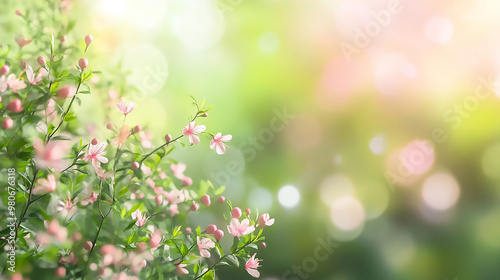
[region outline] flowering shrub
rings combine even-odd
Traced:
[[[204,125],[197,124],[200,117],[207,117],[208,107],[192,98],[195,110],[190,122],[176,135],[166,134],[162,144],[156,147],[152,143],[153,136],[139,125],[128,127],[127,116],[134,113],[135,101],[128,102],[115,91],[109,91],[104,104],[121,113],[123,119],[113,120],[110,113],[100,130],[108,129],[109,138],[94,138],[96,128],[81,129],[81,123],[72,108],[81,104],[80,96],[87,94],[99,95],[103,89],[94,83],[98,71],[91,70],[92,60],[88,52],[95,40],[91,35],[83,36],[73,45],[68,43],[72,24],[67,22],[63,16],[51,19],[61,28],[55,35],[48,33],[37,15],[42,11],[15,12],[29,27],[34,26],[27,37],[17,36],[16,45],[3,44],[0,50],[0,110],[2,125],[0,136],[0,148],[2,181],[8,184],[1,196],[0,211],[1,220],[0,259],[3,267],[2,275],[14,279],[176,279],[215,279],[215,268],[222,265],[244,267],[252,277],[259,277],[259,261],[256,257],[257,243],[264,247],[262,232],[265,227],[275,223],[268,214],[251,213],[249,209],[243,211],[221,196],[224,186],[217,187],[208,181],[195,182],[185,174],[187,167],[168,155],[177,146],[204,144],[200,137],[204,135],[211,140],[208,147],[223,155],[232,135],[208,134]],[[211,206],[214,196],[219,204],[228,204],[227,212],[221,214],[227,223],[223,226],[210,225],[206,228],[191,227],[190,216]],[[47,1],[62,13],[69,8],[68,1]],[[231,248],[223,248],[220,240],[233,237]]]

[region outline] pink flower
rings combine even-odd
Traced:
[[[217,154],[224,154],[226,151],[226,145],[222,142],[226,142],[231,140],[232,139],[232,135],[229,134],[224,136],[223,137],[221,133],[217,133],[213,138],[210,143],[210,149],[216,149]]]
[[[44,168],[52,168],[56,170],[63,170],[68,164],[66,160],[64,160],[64,155],[68,152],[70,148],[67,141],[52,141],[44,147],[42,140],[35,137],[33,145],[35,151],[35,155],[37,166]]]
[[[10,70],[10,67],[6,64],[1,67],[3,68],[0,68],[0,76],[3,76],[8,74]]]
[[[39,73],[35,78],[34,72],[31,66],[28,66],[26,72],[27,77],[29,82],[33,85],[37,85],[41,83],[43,79],[43,77],[47,75],[49,73],[43,68],[42,67],[39,71]]]
[[[66,228],[61,226],[60,225],[58,221],[59,220],[53,220],[45,224],[48,232],[48,233],[56,237],[57,240],[61,242],[65,241],[67,237],[68,233]]]
[[[5,76],[0,76],[0,92],[3,92],[7,90],[8,86],[7,80]]]
[[[131,214],[132,219],[136,219],[137,220],[136,223],[137,226],[140,227],[144,226],[147,220],[146,213],[145,213],[142,215],[141,211],[138,209],[132,213]]]
[[[12,74],[8,76],[7,81],[8,86],[12,89],[14,93],[17,93],[18,90],[26,88],[26,85],[23,80],[16,78],[17,77],[13,74]]]
[[[42,67],[45,67],[46,65],[46,61],[45,57],[41,56],[40,55],[37,59],[37,63]]]
[[[21,48],[28,44],[32,42],[32,40],[30,40],[24,39],[24,37],[20,35],[18,36],[17,36],[15,40],[16,42]]]
[[[161,245],[162,235],[162,231],[159,229],[155,229],[151,235],[149,242],[151,247],[153,250],[157,248]]]
[[[186,170],[186,165],[181,163],[176,164],[178,165],[172,164],[171,163],[170,167],[173,172],[174,176],[181,180],[186,176],[182,173]]]
[[[259,266],[259,259],[255,259],[256,253],[246,262],[245,267],[245,268],[250,275],[255,278],[261,277],[260,276],[260,272],[256,270]]]
[[[225,201],[225,197],[223,196],[221,196],[219,197],[217,202],[220,203],[226,202]]]
[[[9,118],[4,119],[2,123],[2,127],[5,129],[10,129],[12,128],[14,123],[12,118],[8,117]]]
[[[197,244],[200,254],[202,257],[209,258],[211,255],[209,251],[206,249],[214,248],[215,246],[215,244],[211,239],[207,238],[203,238],[200,242],[200,239],[198,235],[197,238]]]
[[[102,155],[105,155],[106,153],[105,149],[107,145],[107,142],[101,142],[96,145],[90,144],[88,149],[88,153],[82,158],[85,161],[92,161],[93,163],[98,161],[102,163],[107,163],[108,159]]]
[[[190,210],[193,211],[193,212],[198,210],[199,209],[199,205],[194,202],[193,202],[191,206],[190,205]]]
[[[126,99],[122,98],[120,103],[117,103],[116,106],[118,110],[126,116],[127,115],[133,110],[135,106],[135,102],[133,101],[132,101],[129,103],[126,102]]]
[[[169,210],[172,217],[175,216],[175,215],[180,213],[178,209],[178,205],[176,204],[172,204],[169,206]]]
[[[146,148],[150,148],[152,147],[152,143],[151,141],[153,138],[153,134],[151,131],[145,132],[146,131],[141,131],[139,134],[139,135],[141,138],[141,142],[142,146]]]
[[[185,198],[185,194],[180,191],[175,189],[169,192],[165,192],[165,195],[168,201],[175,204],[184,202]]]
[[[185,267],[188,265],[186,264],[181,264],[177,265],[175,270],[177,275],[185,275],[189,273],[189,272]]]
[[[57,182],[54,175],[50,174],[47,177],[47,179],[38,179],[37,182],[38,186],[33,189],[33,194],[38,194],[43,193],[52,192],[56,189],[57,183]]]
[[[88,47],[93,41],[93,36],[91,34],[87,34],[89,35],[86,35],[85,40],[86,48],[88,48]]]
[[[60,213],[64,216],[71,216],[75,213],[77,209],[75,206],[76,206],[72,200],[71,197],[70,193],[68,191],[68,196],[67,198],[63,200],[59,200],[56,209],[57,212],[62,212]]]
[[[260,215],[258,222],[260,227],[270,226],[274,224],[275,220],[274,218],[272,219],[270,219],[270,215],[267,213]]]
[[[98,197],[98,193],[92,190],[92,187],[85,182],[84,183],[84,188],[82,192],[80,194],[80,198],[82,198],[83,199],[79,202],[84,206],[94,203],[97,199]]]
[[[217,229],[216,225],[212,224],[208,225],[205,231],[206,231],[206,233],[210,234],[214,234]]]
[[[78,63],[79,66],[83,71],[86,67],[87,69],[88,64],[88,60],[85,58],[81,58]]]
[[[245,219],[240,223],[238,219],[233,218],[230,223],[228,227],[228,229],[229,233],[238,238],[241,236],[248,234],[254,231],[255,227],[249,225],[249,220]]]
[[[58,267],[55,271],[55,276],[59,278],[62,277],[64,277],[66,274],[66,268],[64,267]]]
[[[195,121],[191,122],[182,130],[183,135],[189,137],[189,142],[192,144],[198,144],[200,141],[200,139],[198,135],[197,134],[202,132],[205,131],[206,127],[203,125],[195,125]]]
[[[187,187],[191,185],[192,185],[192,179],[189,177],[185,176],[182,180],[182,185],[183,187]]]
[[[61,257],[59,261],[61,263],[75,264],[78,263],[79,260],[75,256],[73,252],[70,253],[70,254],[64,257]]]

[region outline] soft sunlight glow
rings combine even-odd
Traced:
[[[434,43],[439,44],[444,44],[450,41],[453,35],[453,24],[447,18],[441,17],[434,17],[429,20],[426,23],[425,29],[425,33],[428,39]]]
[[[283,207],[288,208],[292,208],[298,205],[298,204],[300,200],[300,194],[299,190],[295,187],[290,185],[287,185],[282,187],[279,191],[278,196],[278,200]]]
[[[370,150],[375,154],[382,154],[385,150],[385,138],[381,135],[375,136],[377,137],[372,138],[369,144]]]
[[[347,177],[341,174],[335,174],[327,177],[322,181],[320,188],[320,195],[323,202],[327,205],[331,205],[334,201],[343,196],[350,195],[354,195],[354,187],[352,181]]]
[[[112,16],[119,16],[126,12],[126,8],[125,1],[121,0],[101,0],[101,8],[103,12]]]
[[[363,225],[365,220],[365,211],[363,205],[359,201],[359,200],[351,196],[343,196],[335,201],[331,206],[331,219],[334,225],[340,229],[346,231],[352,231],[357,229]]]
[[[280,43],[279,37],[273,32],[267,32],[262,35],[259,39],[259,48],[263,53],[268,54],[272,54],[276,52],[278,50]]]
[[[424,183],[422,190],[422,197],[424,202],[431,208],[435,210],[446,210],[454,206],[457,202],[460,195],[460,189],[458,184],[454,177],[446,173],[438,173],[430,176]]]

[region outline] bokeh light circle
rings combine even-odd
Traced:
[[[283,207],[288,208],[292,208],[297,206],[300,201],[300,193],[298,189],[294,186],[290,185],[285,185],[279,190],[278,195],[278,200]]]
[[[336,227],[344,231],[353,231],[357,229],[363,225],[365,221],[365,211],[363,206],[358,199],[351,196],[343,196],[332,202],[330,216],[333,223]]]
[[[423,185],[422,190],[422,197],[425,204],[431,208],[435,210],[441,211],[446,210],[454,206],[457,202],[460,195],[460,189],[458,184],[454,177],[449,174],[445,173],[436,173],[427,178]]]
[[[335,174],[327,177],[323,180],[320,186],[320,193],[322,201],[327,205],[330,206],[334,201],[343,196],[354,195],[354,186],[351,180],[347,177],[341,174]]]

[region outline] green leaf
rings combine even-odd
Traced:
[[[238,258],[233,255],[227,255],[229,256],[225,256],[227,257],[225,258],[228,263],[233,266],[238,267],[239,267],[239,262]]]
[[[118,197],[118,199],[125,195],[128,191],[129,189],[129,187],[123,187],[119,192],[117,199]]]

